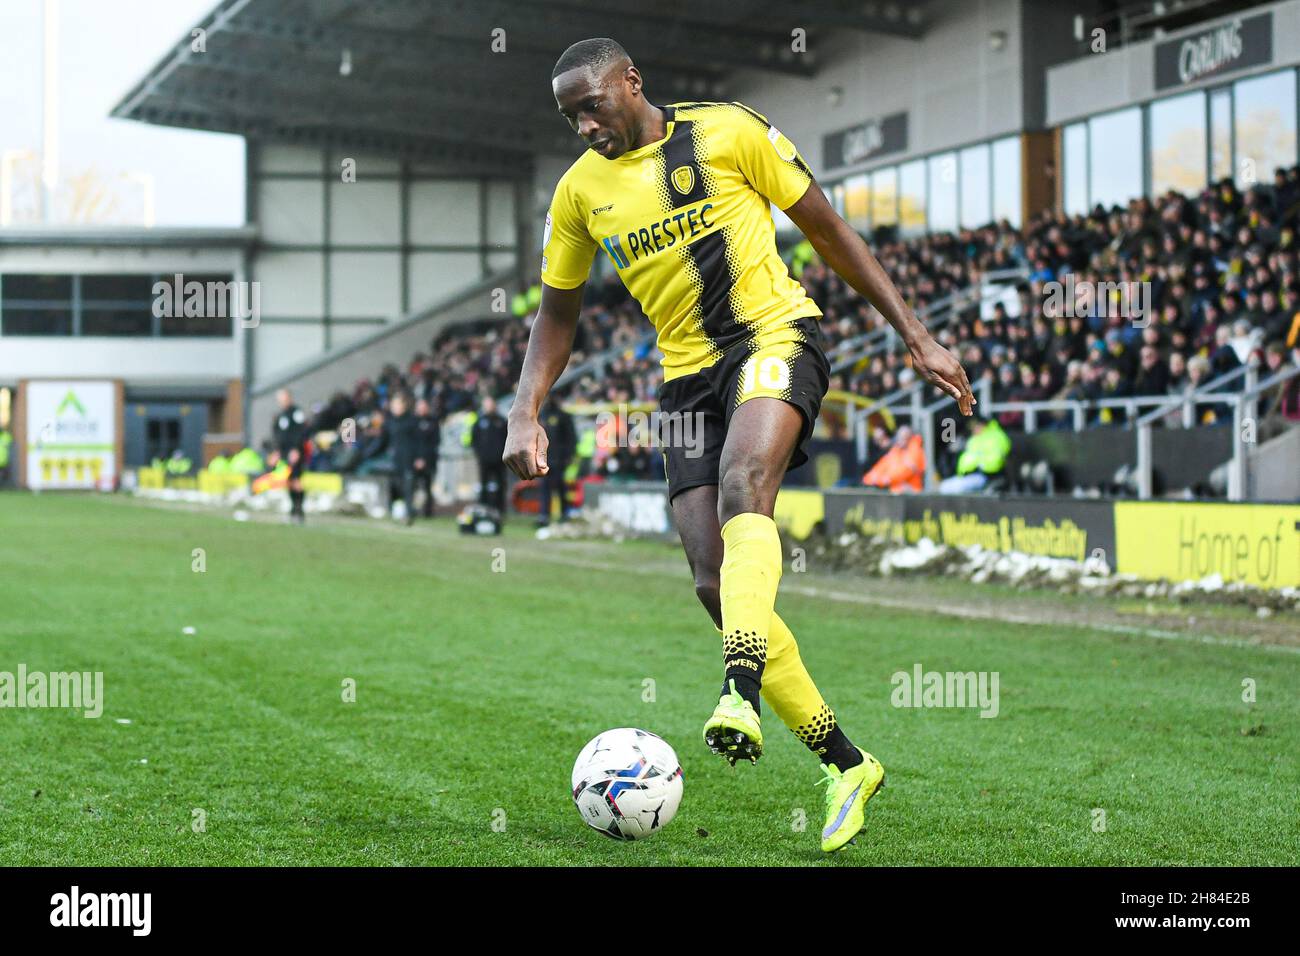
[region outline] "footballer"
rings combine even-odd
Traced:
[[[805,450],[828,385],[829,370],[818,322],[821,312],[777,254],[770,204],[784,210],[828,265],[881,312],[906,343],[916,372],[955,398],[964,416],[975,401],[961,364],[928,334],[862,240],[832,209],[795,146],[760,114],[740,103],[688,102],[656,107],[644,96],[642,76],[617,41],[596,37],[569,46],[553,68],[552,89],[559,111],[588,147],[557,184],[543,236],[542,295],[511,413],[503,461],[523,480],[546,475],[548,438],[538,419],[544,399],[570,358],[585,284],[595,253],[604,253],[656,328],[664,375],[658,398],[665,419],[693,414],[704,429],[703,448],[664,447],[669,499],[699,597],[722,637],[724,674],[721,698],[702,730],[707,746],[730,761],[762,756],[761,699],[822,762],[828,789],[821,849],[838,851],[863,829],[866,804],[884,782],[882,764],[850,741],[803,666],[793,634],[774,609],[783,560],[772,509],[784,473],[808,460]]]

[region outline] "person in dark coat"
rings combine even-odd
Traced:
[[[406,522],[409,526],[414,520],[413,495],[418,442],[417,417],[409,411],[408,398],[404,393],[398,393],[390,400],[390,413],[384,425],[392,458],[391,486],[394,498],[400,498],[406,505]]]
[[[415,410],[416,420],[416,447],[413,473],[415,487],[424,491],[423,517],[432,517],[434,512],[434,501],[432,489],[432,482],[436,474],[441,436],[440,425],[427,400],[422,399],[417,402]]]
[[[569,507],[565,475],[576,451],[577,437],[572,417],[562,409],[552,393],[547,399],[540,413],[539,420],[545,430],[549,443],[547,453],[548,472],[541,478],[538,525],[543,526],[549,524],[553,497],[558,494],[560,502],[560,521],[566,520]]]
[[[507,433],[507,421],[497,411],[496,400],[489,396],[483,399],[480,412],[472,427],[470,444],[478,464],[480,479],[480,503],[497,508],[503,519],[505,514],[505,467],[503,457]]]

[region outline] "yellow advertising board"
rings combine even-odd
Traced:
[[[821,491],[798,489],[781,489],[778,493],[774,507],[774,522],[797,539],[803,539],[809,536],[817,524],[825,518],[825,499]]]
[[[204,469],[192,475],[179,476],[169,475],[161,468],[143,467],[136,470],[138,487],[145,489],[171,489],[192,491],[196,490],[206,494],[223,495],[248,488],[250,484],[249,476],[237,473],[213,473]],[[318,493],[341,495],[343,491],[342,475],[331,472],[304,472],[301,479],[304,491],[310,494]],[[287,465],[284,470],[285,481],[288,473]],[[276,487],[284,487],[283,480]]]
[[[1300,504],[1230,504],[1182,502],[1116,502],[1115,507],[1117,570],[1145,579],[1196,580],[1218,573],[1225,582],[1243,582],[1269,588],[1300,587]]]

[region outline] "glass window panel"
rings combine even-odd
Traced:
[[[1216,182],[1232,176],[1232,154],[1231,89],[1220,89],[1210,94],[1210,124],[1211,166],[1210,177]]]
[[[84,336],[151,336],[153,317],[148,304],[124,308],[83,304],[81,322],[80,334]]]
[[[1072,215],[1088,212],[1087,153],[1087,128],[1085,123],[1077,123],[1065,127],[1063,140],[1064,186],[1063,196],[1066,213]]]
[[[831,192],[831,202],[832,206],[841,217],[845,216],[845,188],[843,182],[833,186]]]
[[[1289,167],[1296,164],[1296,104],[1295,73],[1290,70],[1237,81],[1233,86],[1236,151],[1236,173],[1238,185],[1245,189],[1257,182],[1270,183],[1277,167]]]
[[[1151,190],[1153,196],[1159,196],[1170,190],[1190,194],[1200,191],[1206,184],[1206,140],[1205,95],[1199,91],[1158,101],[1151,105],[1149,121],[1150,146]]]
[[[848,178],[844,183],[845,193],[845,219],[855,230],[864,231],[869,227],[869,203],[870,193],[867,176],[862,175]]]
[[[70,309],[42,309],[25,307],[5,306],[0,313],[0,334],[7,336],[67,336],[72,334],[72,313]]]
[[[248,286],[233,286],[234,278],[231,274],[184,274],[183,279],[186,286],[196,282],[205,290],[203,316],[186,316],[182,314],[161,317],[159,331],[161,336],[207,336],[228,337],[232,336],[233,318],[247,316],[253,304],[246,299]]]
[[[70,303],[72,295],[72,276],[66,275],[17,274],[4,274],[0,279],[0,290],[5,300],[43,301],[53,303]]]
[[[1140,108],[1135,107],[1091,118],[1088,122],[1089,128],[1088,153],[1090,184],[1089,206],[1094,207],[1099,204],[1107,208],[1115,206],[1123,207],[1142,194],[1142,120]]]
[[[152,302],[155,279],[149,275],[84,275],[81,280],[81,296],[84,301],[121,301]]]
[[[992,219],[997,220],[1006,220],[1014,227],[1019,227],[1021,223],[1022,183],[1021,146],[1019,137],[1013,136],[996,141],[992,145],[993,175],[993,200]]]
[[[957,226],[957,158],[955,153],[945,153],[931,157],[928,161],[928,218],[930,232],[954,231]]]
[[[900,231],[903,236],[915,236],[923,234],[926,229],[926,169],[924,160],[918,160],[902,165],[899,169],[899,213]]]
[[[160,334],[165,337],[171,336],[214,337],[232,337],[233,318],[228,316],[217,316],[187,317],[183,316],[163,317],[160,321]]]
[[[963,228],[974,228],[985,225],[989,222],[991,209],[989,151],[987,144],[960,150],[960,180],[961,184],[960,201],[961,210],[960,223]]]
[[[897,202],[898,173],[896,167],[874,171],[871,175],[871,194],[872,222],[873,228],[888,225],[894,225],[898,223]]]

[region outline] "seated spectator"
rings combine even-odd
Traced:
[[[1097,398],[1101,400],[1115,400],[1131,397],[1131,387],[1125,379],[1122,367],[1117,364],[1107,364],[1104,369]],[[1127,422],[1127,410],[1122,406],[1108,406],[1098,409],[1096,423],[1103,425],[1118,425]]]
[[[1262,442],[1274,437],[1288,427],[1300,423],[1300,374],[1265,391],[1260,399],[1262,418],[1258,439]],[[1264,363],[1260,371],[1261,379],[1271,378],[1281,372],[1300,365],[1300,347],[1294,350],[1289,361],[1285,349],[1278,343],[1271,343],[1265,351]]]
[[[1265,343],[1279,343],[1285,345],[1295,345],[1296,331],[1300,326],[1300,316],[1282,308],[1276,290],[1266,287],[1261,296],[1261,306],[1260,319],[1263,331],[1263,339]]]
[[[995,419],[986,420],[977,417],[972,420],[972,431],[958,460],[956,474],[943,480],[939,486],[939,492],[952,494],[969,493],[985,488],[991,478],[1002,473],[1011,448],[1011,441]]]
[[[1170,369],[1161,359],[1158,351],[1153,345],[1143,344],[1139,354],[1139,369],[1134,383],[1133,394],[1139,396],[1154,396],[1168,394],[1170,379]]]
[[[1215,346],[1209,355],[1211,378],[1218,378],[1235,370],[1243,364],[1232,342],[1234,332],[1232,326],[1225,323],[1216,329]]]
[[[1232,348],[1238,359],[1239,364],[1247,364],[1253,351],[1260,345],[1263,329],[1252,327],[1250,320],[1242,318],[1234,322],[1232,328],[1232,334],[1228,341],[1228,345]]]
[[[862,483],[867,486],[886,489],[893,493],[918,492],[922,489],[926,464],[922,438],[907,426],[900,426],[895,434],[892,447],[863,477]]]
[[[245,447],[234,455],[230,460],[228,468],[229,472],[253,476],[262,474],[266,469],[262,456],[254,449],[250,447]]]
[[[1203,390],[1213,377],[1210,361],[1205,356],[1197,355],[1187,361],[1187,381],[1183,391],[1186,396]],[[1203,405],[1196,406],[1195,417],[1199,424],[1213,424],[1231,420],[1231,407],[1225,404]]]
[[[871,431],[871,442],[868,448],[868,459],[866,463],[867,471],[869,471],[888,453],[892,446],[891,436],[883,425],[878,425]]]
[[[1169,356],[1166,392],[1170,394],[1182,393],[1187,381],[1187,361],[1185,355],[1180,351],[1174,351]]]
[[[391,461],[388,455],[388,433],[385,427],[385,417],[383,413],[376,411],[369,416],[361,441],[361,452],[357,472],[361,475],[390,470]]]

